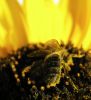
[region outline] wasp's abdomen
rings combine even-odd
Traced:
[[[49,87],[54,86],[60,82],[60,76],[61,72],[60,65],[60,56],[57,54],[51,54],[47,56],[45,60],[45,65],[47,69],[45,78],[44,79],[44,80],[47,85],[47,87]]]

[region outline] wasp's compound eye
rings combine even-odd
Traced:
[[[55,67],[60,66],[60,58],[58,54],[53,54],[49,56],[46,60],[47,61],[45,61],[47,66],[50,67]]]

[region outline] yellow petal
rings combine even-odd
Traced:
[[[16,0],[11,1],[13,0],[4,0],[2,1],[3,7],[3,14],[0,19],[2,19],[0,21],[3,26],[4,26],[7,31],[8,37],[9,42],[14,48],[15,49],[22,46],[23,45],[27,44],[27,39],[26,35],[27,31],[26,30],[26,26],[24,20],[24,16],[21,8]]]
[[[64,27],[65,22],[65,18],[67,13],[67,7],[66,7],[68,3],[67,4],[68,0],[63,0],[61,3],[61,0],[60,1],[58,5],[55,5],[53,0],[25,0],[25,6],[24,6],[25,8],[24,9],[26,17],[26,20],[28,24],[29,32],[28,38],[29,42],[44,42],[50,39],[53,39],[54,38],[58,40],[64,40],[63,37],[65,37],[64,31],[65,32],[64,28],[65,26]]]
[[[63,40],[66,44],[68,40],[71,41],[75,44],[74,45],[79,47],[82,46],[83,41],[86,37],[86,36],[90,22],[91,16],[91,1],[87,0],[58,0],[60,1],[52,0],[25,0],[25,12],[28,25],[29,29],[30,29],[29,32],[31,34],[27,35],[29,36],[28,40],[31,42],[44,42],[48,40],[49,39],[54,38],[58,40]],[[52,1],[55,1],[56,5],[55,4],[54,6]],[[91,40],[87,41],[90,42],[90,41]]]
[[[50,39],[57,39],[58,41],[63,40],[66,44],[68,41],[72,41],[72,42],[75,46],[80,47],[82,44],[85,49],[88,48],[91,42],[90,38],[91,26],[91,1],[89,0],[24,0],[24,8],[18,4],[17,0],[1,0],[0,3],[0,27],[1,25],[0,32],[0,37],[1,41],[0,41],[0,45],[2,45],[7,44],[5,45],[12,45],[14,49],[15,49],[24,45],[28,43],[29,42],[44,42]],[[2,40],[3,41],[2,44],[1,43]],[[5,41],[4,40],[6,40],[6,44]]]
[[[70,38],[69,41],[70,39],[73,40],[75,39],[76,42],[73,44],[78,43],[75,45],[77,45],[81,46],[83,41],[86,37],[86,36],[90,22],[91,18],[91,1],[89,0],[69,0],[69,11],[72,16],[73,20],[73,25],[71,33],[69,37]],[[80,31],[79,33],[79,29],[77,32],[77,25],[79,27]],[[89,40],[88,42],[90,42]],[[85,43],[84,45],[86,45]]]

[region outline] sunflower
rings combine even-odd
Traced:
[[[70,40],[74,45],[74,46],[81,47],[81,46],[86,50],[90,49],[91,39],[90,41],[91,31],[91,1],[89,0],[0,0],[0,47],[3,48],[12,48],[15,50],[20,47],[27,44],[28,43],[32,43],[45,42],[48,40],[53,39],[53,38],[58,40],[58,41],[62,40],[66,45]]]

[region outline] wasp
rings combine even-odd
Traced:
[[[38,45],[38,49],[31,52],[28,52],[27,56],[26,54],[26,62],[24,61],[22,62],[26,63],[27,61],[27,64],[24,64],[24,66],[21,71],[21,76],[23,80],[23,83],[25,78],[25,81],[28,80],[29,85],[30,83],[35,84],[40,84],[40,86],[44,86],[43,85],[47,87],[47,88],[54,87],[58,84],[60,84],[61,80],[62,77],[67,76],[70,71],[71,71],[71,67],[74,66],[73,57],[76,58],[80,58],[84,55],[72,54],[70,54],[67,50],[63,44],[62,45],[58,43],[58,41],[53,39],[44,44],[46,45],[42,45],[40,44]],[[28,67],[27,65],[28,63]],[[75,86],[74,84],[73,86]]]
[[[37,57],[37,58],[39,58],[32,62],[33,63],[29,66],[30,68],[30,72],[29,70],[28,76],[29,76],[31,80],[35,80],[36,83],[42,84],[46,84],[47,89],[48,88],[53,87],[60,83],[60,80],[62,76],[62,69],[66,70],[65,71],[66,74],[69,70],[70,72],[71,67],[70,69],[70,64],[72,64],[73,63],[71,58],[70,56],[70,60],[68,60],[69,56],[69,54],[66,49],[62,47],[61,49],[61,47],[57,41],[55,40],[50,40],[52,41],[48,41],[45,45],[45,47],[37,51],[34,51],[34,55],[33,53],[28,56],[31,58],[36,58],[37,55]],[[43,55],[45,54],[44,59],[43,57],[39,57],[38,56],[40,56],[41,55],[42,56],[43,53]],[[46,52],[46,54],[44,53]]]
[[[47,87],[48,88],[55,86],[60,83],[60,80],[62,76],[62,69],[66,70],[65,71],[65,75],[68,71],[70,71],[71,68],[70,67],[68,63],[68,61],[67,63],[64,59],[67,55],[64,54],[66,53],[65,50],[62,50],[55,52],[47,56],[44,61],[45,64],[43,65],[47,67],[46,73],[44,79],[45,83],[46,81]],[[73,63],[71,60],[71,65]]]

